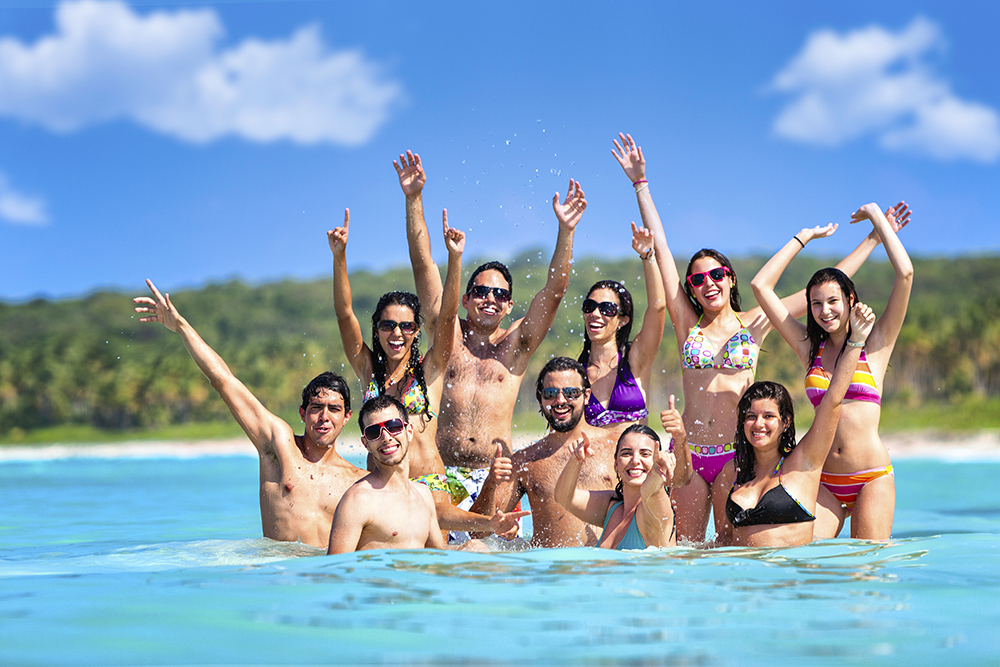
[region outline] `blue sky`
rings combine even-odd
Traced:
[[[638,218],[632,189],[609,151],[617,131],[631,132],[645,149],[650,183],[673,246],[680,256],[707,245],[732,254],[774,250],[803,226],[847,221],[859,204],[909,201],[915,215],[902,240],[915,256],[1000,251],[1000,46],[995,34],[1000,3],[892,2],[633,3],[613,10],[609,3],[208,2],[184,3],[0,1],[0,300],[79,296],[100,288],[142,290],[146,276],[168,290],[237,276],[254,282],[329,275],[331,259],[324,232],[341,222],[345,205],[353,211],[348,265],[376,267],[405,263],[404,202],[390,161],[408,147],[421,153],[429,178],[424,200],[437,258],[445,258],[438,230],[441,207],[448,207],[450,224],[468,231],[468,257],[507,257],[535,245],[551,250],[556,230],[549,199],[573,177],[582,182],[590,205],[577,235],[577,254],[630,254],[629,222]],[[844,224],[832,238],[817,242],[810,252],[841,253],[854,246],[866,230]]]

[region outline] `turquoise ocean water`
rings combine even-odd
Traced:
[[[323,664],[446,664],[909,665],[1000,665],[1000,567],[1000,462],[959,463],[914,459],[896,461],[898,506],[893,541],[883,545],[843,539],[781,550],[685,549],[621,553],[594,549],[542,550],[489,554],[450,552],[377,552],[327,557],[315,548],[260,539],[256,459],[249,456],[206,456],[198,458],[11,460],[0,462],[0,665]]]

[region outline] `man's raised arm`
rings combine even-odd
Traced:
[[[426,182],[426,175],[419,155],[408,150],[404,154],[400,154],[398,162],[394,160],[393,164],[399,178],[401,188],[406,198],[406,233],[411,264],[418,298],[420,302],[426,330],[433,333],[440,310],[443,287],[439,269],[432,257],[429,235],[423,212],[422,190]]]
[[[557,309],[568,288],[572,260],[574,232],[587,206],[584,193],[579,183],[571,179],[565,200],[560,204],[558,191],[553,198],[553,208],[559,224],[558,236],[549,268],[548,278],[544,287],[535,295],[521,324],[519,334],[521,343],[517,351],[525,351],[528,357],[537,349],[548,332],[554,320]]]
[[[291,435],[291,429],[286,423],[268,411],[252,393],[236,378],[222,358],[203,340],[197,332],[179,313],[170,300],[169,294],[162,295],[148,278],[146,283],[154,297],[137,297],[132,300],[136,303],[135,312],[141,314],[140,322],[158,322],[180,335],[190,355],[226,403],[232,414],[259,452],[276,441],[278,429],[286,429]]]

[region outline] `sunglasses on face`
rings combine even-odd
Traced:
[[[717,267],[705,272],[695,273],[687,276],[687,282],[693,287],[698,287],[705,283],[706,276],[710,277],[714,283],[721,282],[725,276],[730,274],[729,268],[723,267]]]
[[[609,317],[616,316],[619,312],[619,308],[618,304],[611,302],[598,302],[593,299],[587,298],[582,305],[582,313],[587,314],[593,313],[595,309],[599,309],[602,316]]]
[[[363,431],[364,437],[369,441],[374,441],[379,439],[383,429],[391,436],[396,437],[403,431],[405,424],[401,419],[395,418],[379,423],[371,424],[365,427]]]
[[[556,400],[561,392],[568,402],[579,398],[583,393],[583,389],[575,387],[566,387],[560,388],[552,387],[542,388],[542,398],[548,400]]]
[[[417,323],[413,321],[407,321],[397,322],[393,320],[383,319],[379,321],[377,326],[379,331],[387,333],[391,333],[398,327],[403,334],[413,334],[417,329]]]
[[[474,298],[479,299],[486,299],[491,292],[497,302],[508,302],[511,298],[511,294],[510,290],[498,287],[492,287],[484,285],[476,285],[467,293]]]

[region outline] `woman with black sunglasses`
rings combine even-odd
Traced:
[[[633,318],[633,304],[631,294],[621,283],[610,280],[599,281],[591,287],[582,305],[584,320],[584,346],[577,360],[586,367],[591,386],[591,395],[585,409],[585,417],[589,425],[608,429],[615,438],[632,423],[647,423],[646,389],[649,385],[653,364],[663,335],[666,311],[662,280],[654,257],[653,236],[650,230],[639,228],[632,222],[632,246],[642,261],[647,297],[647,306],[640,331],[634,340],[630,340]]]
[[[737,427],[737,402],[753,381],[760,345],[773,327],[761,307],[742,312],[736,274],[729,260],[716,250],[702,249],[691,258],[684,279],[679,275],[646,179],[646,163],[641,149],[630,135],[620,134],[612,153],[633,185],[644,227],[653,231],[655,254],[663,281],[667,309],[674,327],[683,370],[684,412],[692,470],[686,467],[687,457],[678,454],[675,476],[679,484],[691,479],[675,493],[679,540],[703,541],[710,512],[714,515],[717,536],[724,540],[729,533],[724,504],[733,481],[719,474],[735,453],[732,439]],[[878,243],[877,235],[869,235],[838,267],[847,274],[854,274]],[[804,290],[782,300],[792,317],[800,317],[807,312]],[[836,501],[825,491],[821,502],[831,504]]]

